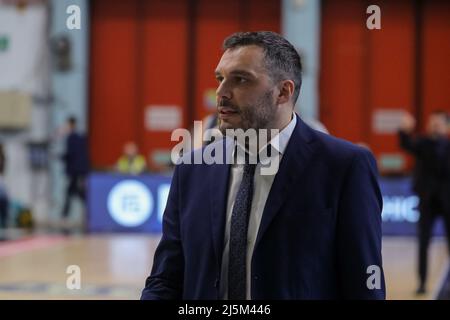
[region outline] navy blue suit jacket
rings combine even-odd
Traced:
[[[376,164],[370,152],[363,148],[311,129],[297,117],[297,123],[281,161],[280,166],[267,199],[256,241],[251,266],[251,299],[385,299],[385,288],[381,252],[381,219],[382,201],[378,184]],[[178,164],[175,170],[163,220],[163,235],[155,253],[151,274],[147,279],[140,299],[219,299],[219,283],[223,249],[227,195],[231,165],[221,164],[206,165]]]
[[[70,176],[79,175],[84,175],[88,174],[89,170],[89,164],[88,145],[87,140],[85,136],[75,132],[72,132],[67,136],[66,141],[66,151],[63,156],[63,160],[65,164],[65,168],[66,174]]]

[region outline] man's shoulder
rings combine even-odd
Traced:
[[[333,162],[347,162],[359,157],[365,157],[374,158],[372,153],[368,146],[362,144],[356,144],[346,140],[324,133],[313,130],[316,137],[316,142],[320,151],[322,157],[324,157]]]

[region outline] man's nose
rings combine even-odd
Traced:
[[[220,101],[223,99],[231,99],[232,95],[231,91],[229,87],[225,82],[226,81],[222,81],[216,90],[216,96],[218,101]]]

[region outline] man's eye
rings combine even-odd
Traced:
[[[223,77],[216,77],[216,79],[219,83],[223,81]]]
[[[242,77],[236,77],[236,81],[239,83],[244,83],[248,80]]]

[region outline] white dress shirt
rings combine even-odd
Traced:
[[[246,275],[247,282],[246,287],[247,290],[246,297],[249,301],[251,298],[251,263],[254,247],[258,232],[262,216],[267,199],[276,174],[270,175],[261,175],[261,164],[257,163],[254,178],[254,189],[248,227],[246,265],[247,274]],[[237,193],[242,180],[244,164],[233,164],[231,168],[231,173],[229,185],[226,215],[226,220],[224,240],[224,249],[222,259],[222,263],[220,287],[220,296],[224,299],[228,299],[228,274],[229,252],[230,228],[232,212]],[[276,157],[282,157],[294,129],[297,121],[295,113],[294,112],[292,119],[288,125],[279,133],[278,137],[274,138],[269,142],[273,149],[277,150],[280,153],[277,155],[272,153],[271,158]],[[237,156],[241,153],[237,151]]]

